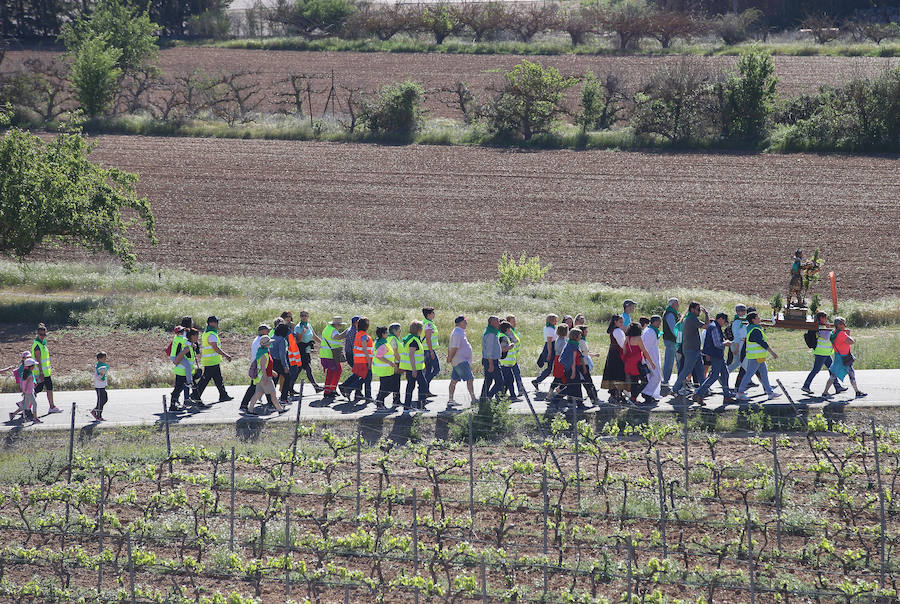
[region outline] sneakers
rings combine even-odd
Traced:
[[[768,400],[773,400],[782,397],[782,393],[774,392],[774,391],[768,395]]]
[[[820,398],[825,399],[833,398],[832,397],[833,395],[831,393],[827,392],[823,392],[820,396]]]
[[[535,390],[535,391],[539,391],[539,386],[540,384],[537,379],[536,379],[531,382]]]
[[[868,394],[864,392],[858,391],[856,393],[856,398],[862,398],[867,396]]]
[[[90,412],[91,415],[95,420],[100,421],[100,417],[98,412],[97,409],[92,409]]]
[[[229,395],[225,395],[224,397],[220,397],[218,401],[219,403],[226,402],[233,400],[235,398]]]
[[[48,413],[51,414],[61,413],[62,411],[63,410],[56,406],[51,406],[49,409]]]
[[[811,388],[805,386],[801,388],[801,391],[811,396],[814,394]]]
[[[43,423],[42,419],[41,421],[37,416],[35,416],[31,418],[32,423]]]
[[[836,394],[839,394],[848,390],[848,388],[840,386],[839,384],[835,383],[835,386]]]
[[[748,401],[751,399],[750,398],[747,394],[743,393],[738,393],[735,398],[735,400],[740,401]]]

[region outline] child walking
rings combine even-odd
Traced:
[[[22,412],[25,419],[30,420],[34,423],[43,423],[37,416],[35,392],[35,377],[34,373],[36,364],[35,360],[31,356],[23,362],[23,369],[21,377],[21,388],[23,395],[23,403]],[[12,418],[16,412],[10,416]]]
[[[11,372],[16,382],[17,387],[22,388],[22,376],[24,372],[24,363],[26,359],[31,358],[31,354],[28,350],[21,353],[21,362],[17,365],[12,365],[1,370],[0,373]],[[9,413],[9,421],[12,422],[19,413],[24,413],[24,407],[25,399],[23,394],[23,398],[17,402],[17,410]]]
[[[96,407],[90,412],[96,421],[105,421],[102,415],[103,409],[108,399],[106,388],[108,384],[109,366],[107,363],[107,354],[101,350],[96,356],[97,361],[93,373],[93,381],[97,397]]]

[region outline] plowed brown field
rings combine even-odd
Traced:
[[[206,48],[178,48],[161,51],[161,70],[169,76],[189,73],[197,67],[211,73],[249,70],[259,73],[258,79],[266,85],[267,96],[260,110],[272,110],[276,90],[283,86],[275,83],[292,74],[315,74],[329,78],[333,68],[339,97],[343,99],[342,85],[374,90],[385,84],[411,79],[422,83],[428,96],[426,106],[434,116],[458,117],[457,111],[445,104],[440,89],[454,86],[455,81],[465,81],[475,93],[481,93],[499,82],[501,72],[509,69],[524,57],[517,55],[452,55],[421,53],[379,53],[268,51]],[[822,85],[838,85],[857,75],[875,74],[888,67],[900,65],[900,58],[801,57],[778,56],[774,58],[779,81],[779,91],[786,96],[814,92]],[[565,75],[581,75],[589,68],[600,74],[615,73],[630,87],[635,87],[650,76],[662,63],[680,61],[681,57],[623,57],[558,55],[526,58],[557,67]],[[330,85],[330,79],[315,80],[312,104],[314,114],[321,115]],[[49,56],[54,53],[9,52],[4,63],[4,70],[13,69],[29,56]],[[691,58],[715,69],[728,69],[736,63],[735,57]]]
[[[795,247],[821,248],[830,269],[838,273],[842,295],[864,299],[900,294],[900,243],[895,230],[900,221],[900,162],[894,157],[704,153],[579,152],[569,151],[517,152],[481,148],[418,146],[397,147],[353,144],[98,136],[95,159],[140,174],[139,191],[149,197],[158,220],[160,246],[139,245],[139,260],[221,274],[378,277],[444,280],[487,280],[495,278],[497,259],[504,251],[532,253],[553,264],[552,279],[646,287],[698,286],[754,293],[784,289],[788,261]]]

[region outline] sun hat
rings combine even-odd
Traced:
[[[336,325],[345,325],[345,324],[341,316],[333,316],[331,323],[331,325],[335,326]]]
[[[32,358],[29,358],[24,361],[24,366],[26,367],[30,367],[36,365],[36,361]]]
[[[263,336],[260,338],[259,345],[261,347],[266,347],[270,345],[271,341],[271,339],[267,336]]]

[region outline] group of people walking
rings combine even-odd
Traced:
[[[432,396],[431,383],[441,370],[441,341],[433,307],[424,307],[421,318],[404,327],[398,322],[374,327],[366,316],[352,316],[349,326],[337,315],[317,335],[305,310],[295,323],[292,311],[284,311],[272,327],[261,323],[250,348],[249,385],[239,405],[243,413],[255,414],[263,395],[271,408],[281,414],[299,393],[294,387],[303,372],[307,383],[330,404],[340,395],[354,403],[373,402],[382,410],[390,397],[395,408],[422,409]],[[635,318],[636,303],[626,299],[622,313],[612,316],[607,326],[608,346],[600,384],[613,404],[655,405],[665,393],[690,398],[700,405],[718,381],[726,404],[749,400],[747,392],[758,379],[769,399],[779,398],[769,382],[767,359],[779,357],[769,343],[757,310],[739,303],[732,318],[721,312],[713,317],[699,302],[690,302],[685,313],[679,314],[680,300],[671,297],[662,315]],[[537,393],[545,379],[553,377],[547,395],[552,405],[601,403],[593,378],[595,356],[588,346],[589,327],[583,314],[562,317],[549,313],[543,331],[544,343],[536,364],[542,370],[532,382]],[[169,411],[182,411],[186,405],[208,408],[201,398],[211,381],[218,391],[218,403],[233,400],[225,388],[220,364],[233,358],[222,349],[218,316],[209,316],[202,332],[189,316],[182,318],[166,351],[174,376]],[[520,367],[522,344],[515,315],[489,317],[481,337],[481,362],[484,378],[479,397],[491,398],[505,393],[514,402],[525,394]],[[857,397],[867,396],[857,385],[851,348],[854,341],[843,317],[836,317],[831,327],[826,312],[816,313],[817,330],[806,335],[815,363],[801,390],[812,396],[812,381],[823,367],[830,372],[821,398],[847,390],[840,383],[848,377]],[[53,402],[52,372],[46,325],[40,324],[30,349],[22,352],[19,362],[1,371],[12,373],[23,394],[9,421],[20,415],[27,421],[39,422],[36,395],[45,391],[51,414],[60,412]],[[473,348],[468,338],[468,317],[456,316],[445,359],[451,368],[449,399],[452,406],[459,382],[465,383],[470,401],[475,402]],[[106,352],[98,352],[91,376],[98,400],[90,415],[102,422],[110,373]],[[316,347],[325,377],[323,385],[317,384],[312,369],[312,354]],[[373,398],[373,378],[378,378],[378,394]],[[739,371],[732,387],[728,378],[735,369]],[[342,382],[345,364],[349,374]]]

